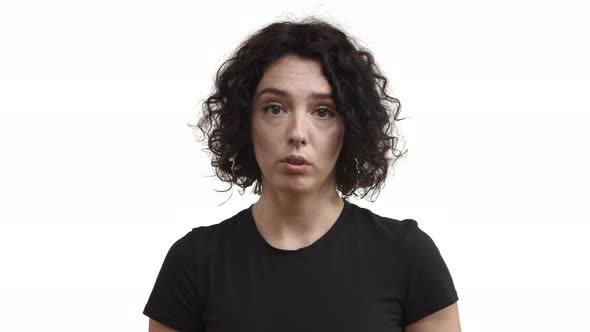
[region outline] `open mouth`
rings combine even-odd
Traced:
[[[295,174],[303,174],[307,173],[308,165],[303,162],[295,161],[286,161],[285,163],[284,161],[285,169],[288,173]]]
[[[288,164],[295,165],[302,165],[305,163],[298,161],[287,161]]]

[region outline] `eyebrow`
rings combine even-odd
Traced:
[[[272,87],[268,87],[261,90],[256,96],[256,98],[259,98],[262,94],[267,93],[274,94],[282,96],[289,97],[290,95],[287,91],[280,89]],[[315,99],[332,99],[332,94],[330,93],[324,93],[312,92],[307,95],[308,98]]]

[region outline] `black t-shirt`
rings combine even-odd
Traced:
[[[182,332],[197,331],[217,332],[340,331],[402,332],[405,326],[458,301],[458,296],[449,271],[435,243],[412,219],[398,220],[382,217],[345,200],[344,208],[333,226],[320,238],[311,245],[295,250],[287,250],[273,247],[260,235],[251,213],[252,206],[217,224],[196,227],[173,244],[167,254],[143,312],[147,316]]]

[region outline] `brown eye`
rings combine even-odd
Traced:
[[[334,117],[335,115],[336,114],[329,109],[330,108],[323,107],[322,108],[318,108],[315,112],[318,113],[319,117],[321,118],[325,118]]]
[[[271,104],[264,107],[263,106],[263,110],[267,113],[270,113],[274,115],[278,115],[282,109],[279,105],[273,104]],[[277,111],[278,109],[278,112],[274,112]]]

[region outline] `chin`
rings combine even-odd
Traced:
[[[280,179],[280,181],[264,181],[261,188],[269,188],[269,190],[276,192],[294,194],[299,194],[310,193],[314,191],[317,187],[308,179],[298,179],[293,178],[289,179]]]
[[[313,187],[308,184],[298,183],[284,183],[276,186],[274,187],[278,190],[282,192],[297,193],[305,193],[313,191]]]
[[[290,175],[280,174],[274,175],[269,182],[269,178],[263,176],[263,180],[262,187],[272,188],[272,191],[282,192],[295,194],[310,193],[320,190],[332,180],[335,186],[335,173],[319,179],[317,175],[313,176],[309,175]]]

